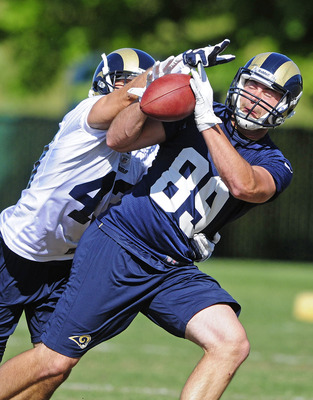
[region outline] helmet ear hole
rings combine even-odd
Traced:
[[[89,96],[108,94],[114,90],[116,80],[124,79],[125,83],[129,77],[134,77],[145,71],[147,69],[151,67],[155,62],[154,58],[144,51],[132,48],[123,48],[114,51],[107,56],[102,55],[102,60],[95,71],[92,82],[92,87],[89,92]]]

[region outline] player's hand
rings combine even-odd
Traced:
[[[176,73],[180,73],[189,74],[191,69],[190,67],[184,64],[182,54],[175,57],[173,56],[168,57],[165,61],[156,61],[151,70],[148,74],[147,79],[147,87],[155,80],[165,75]]]
[[[151,70],[147,73],[146,86],[143,88],[130,88],[128,91],[130,94],[138,96],[140,101],[145,91],[150,84],[157,79],[165,75],[175,73],[179,73],[190,74],[190,67],[185,65],[182,58],[182,53],[176,57],[172,56],[168,57],[165,61],[156,61],[153,66]]]
[[[191,240],[192,247],[194,252],[195,260],[197,262],[202,262],[210,258],[215,248],[215,246],[219,241],[221,237],[219,233],[217,232],[211,241],[202,233],[194,234],[194,235]]]
[[[190,86],[194,93],[196,99],[196,103],[194,112],[195,120],[198,130],[201,132],[214,126],[222,122],[215,114],[213,108],[213,91],[204,69],[202,63],[199,63],[198,68],[198,73],[194,68],[192,71],[192,78],[190,81]]]
[[[229,39],[225,39],[225,40],[219,43],[214,46],[209,45],[205,47],[193,50],[189,50],[183,53],[183,60],[185,64],[190,66],[195,67],[201,62],[204,67],[209,67],[229,62],[235,59],[235,55],[220,55],[225,49],[229,45],[230,41]]]

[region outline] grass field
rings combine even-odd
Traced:
[[[199,264],[202,270],[215,277],[241,304],[243,309],[240,318],[247,331],[251,344],[251,355],[241,367],[224,395],[222,400],[313,400],[313,322],[298,321],[293,314],[294,300],[299,293],[308,291],[313,292],[313,264],[264,261],[211,259],[208,263]],[[53,396],[53,400],[147,400],[178,399],[180,390],[193,367],[201,356],[201,351],[194,345],[182,339],[175,338],[164,332],[140,315],[124,333],[90,351],[74,369],[70,377]],[[9,358],[29,347],[27,329],[23,320],[9,342],[5,358]]]

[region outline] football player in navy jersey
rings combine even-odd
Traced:
[[[107,132],[107,143],[113,150],[124,152],[160,143],[157,156],[148,172],[134,188],[123,196],[118,204],[113,205],[86,230],[78,246],[69,282],[48,323],[40,345],[3,365],[0,369],[0,386],[14,370],[19,383],[5,389],[0,399],[6,399],[37,382],[61,374],[67,374],[88,350],[125,330],[139,312],[172,334],[192,341],[203,349],[203,356],[189,377],[181,393],[180,400],[212,400],[220,398],[237,370],[249,354],[249,343],[244,329],[238,319],[240,305],[215,279],[200,271],[194,263],[195,255],[192,239],[195,234],[205,234],[210,240],[229,222],[242,216],[253,207],[275,199],[290,183],[292,176],[292,166],[269,137],[268,130],[281,124],[292,115],[302,93],[302,78],[296,63],[280,53],[266,53],[257,55],[238,71],[229,89],[225,105],[213,102],[213,92],[203,67],[211,65],[207,50],[185,52],[184,58],[193,68],[190,84],[196,98],[195,114],[181,121],[165,123],[149,118],[140,111],[139,103],[133,103],[116,116]]]

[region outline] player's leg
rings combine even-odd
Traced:
[[[56,377],[49,378],[34,385],[17,395],[13,397],[8,397],[12,400],[46,400],[50,399],[53,394],[58,387],[65,381],[68,375],[62,374]]]
[[[55,382],[53,378],[51,381],[45,379],[59,377],[64,373],[64,380],[66,377],[65,375],[76,365],[79,359],[67,357],[55,352],[41,343],[40,345],[16,356],[5,363],[0,367],[0,388],[1,386],[0,397],[1,400],[8,400],[19,394],[22,396],[23,391],[45,380],[45,385],[41,386],[41,390],[36,399],[44,400],[50,398],[54,390]],[[14,379],[7,380],[8,376],[14,376]],[[19,397],[25,399],[28,397]],[[50,386],[51,382],[52,388]]]
[[[1,363],[7,343],[9,338],[13,333],[15,329],[22,314],[23,309],[19,306],[7,306],[2,303],[0,306],[0,363]],[[0,297],[1,298],[1,294]]]
[[[15,372],[18,378],[7,387],[4,392],[0,394],[0,400],[8,399],[24,390],[41,381],[53,385],[51,378],[68,373],[82,356],[91,348],[125,330],[140,310],[142,302],[148,301],[153,294],[153,290],[158,287],[158,280],[162,278],[162,274],[150,274],[139,267],[137,257],[132,257],[114,241],[108,237],[96,227],[87,229],[89,235],[84,234],[77,251],[68,284],[57,305],[54,313],[49,320],[46,330],[42,337],[43,344],[10,360],[0,368],[0,386]],[[47,399],[53,387],[40,387],[44,392],[37,400]]]
[[[14,255],[7,247],[4,242],[0,232],[0,312],[0,362],[2,361],[3,355],[9,338],[16,328],[23,311],[23,303],[24,299],[21,295],[20,287],[17,284],[18,280],[16,272],[17,268]]]
[[[0,307],[0,347],[5,347],[2,344],[2,332],[4,328],[1,324],[5,319],[7,325],[12,318],[12,329],[6,333],[6,338],[11,334],[17,323],[24,308],[29,331],[31,336],[32,343],[38,343],[43,332],[44,326],[53,312],[56,304],[64,289],[68,278],[71,266],[71,261],[59,261],[43,263],[38,263],[24,259],[12,252],[5,246],[4,250],[6,253],[6,268],[2,272],[2,277],[1,282],[4,281],[4,277],[8,276],[6,282],[12,282],[12,285],[7,285],[5,289],[0,295],[2,304],[8,304],[6,308]],[[42,381],[18,395],[14,400],[31,399],[33,400],[50,398],[52,394],[56,389],[68,376],[69,372],[52,377],[47,381]],[[11,376],[2,371],[7,382],[18,382],[17,372],[13,364]],[[18,303],[14,307],[10,304]],[[23,361],[21,361],[21,368],[23,368]],[[12,317],[8,313],[12,313]],[[2,314],[6,312],[5,316]]]
[[[236,370],[248,355],[249,345],[245,332],[236,315],[240,310],[239,304],[212,278],[200,271],[195,267],[180,267],[170,273],[160,288],[160,292],[156,295],[143,313],[159,325],[174,335],[187,338],[201,347],[204,352],[203,357],[190,376],[181,393],[181,400],[218,400],[231,380]]]
[[[38,346],[10,359],[0,367],[0,399],[10,399],[18,395],[22,398],[30,398],[32,391],[38,390],[36,399],[45,399],[50,398],[55,389],[65,380],[73,367],[78,361],[80,357],[78,356],[74,358],[64,356],[50,349],[43,344],[39,344]],[[49,294],[46,289],[53,286],[51,293],[53,297],[57,292],[54,286],[58,281],[52,273],[50,285],[41,285],[42,279],[39,283],[41,299],[40,307],[32,309],[33,303],[29,297],[26,309],[26,314],[28,325],[31,331],[32,339],[34,341],[39,338],[43,328],[43,322],[46,322],[46,317],[51,304]],[[34,274],[37,280],[40,272],[38,269],[38,274]],[[25,280],[19,280],[22,282],[29,282],[26,276]],[[48,268],[45,264],[42,269]],[[31,290],[32,295],[35,292]],[[53,301],[53,309],[55,305]],[[37,385],[36,388],[32,385]]]
[[[54,377],[51,377],[41,381],[33,385],[19,394],[13,397],[12,400],[46,400],[50,399],[52,395],[55,391],[68,377],[71,371],[70,369],[66,374],[62,373]],[[34,344],[34,348],[38,346],[42,343]]]
[[[24,277],[25,287],[24,292],[27,293],[24,300],[24,310],[29,332],[31,336],[31,341],[33,345],[41,342],[41,337],[45,329],[46,325],[54,311],[57,303],[65,289],[70,273],[72,264],[72,260],[64,260],[62,261],[37,262],[29,261],[27,265],[24,261],[23,267],[28,275]]]
[[[0,283],[0,361],[1,361],[6,345],[8,339],[15,329],[24,310],[26,317],[32,343],[37,343],[41,341],[41,335],[43,331],[43,327],[53,312],[58,299],[63,291],[69,275],[72,262],[70,260],[40,263],[28,260],[16,254],[7,247],[0,233],[0,272],[1,276]]]
[[[203,310],[196,314],[188,323],[186,329],[186,338],[199,345],[204,350],[204,355],[190,376],[185,385],[181,394],[180,400],[214,400],[219,399],[227,387],[234,375],[236,371],[249,354],[249,343],[244,329],[238,319],[232,308],[227,305],[221,304],[217,304]]]

